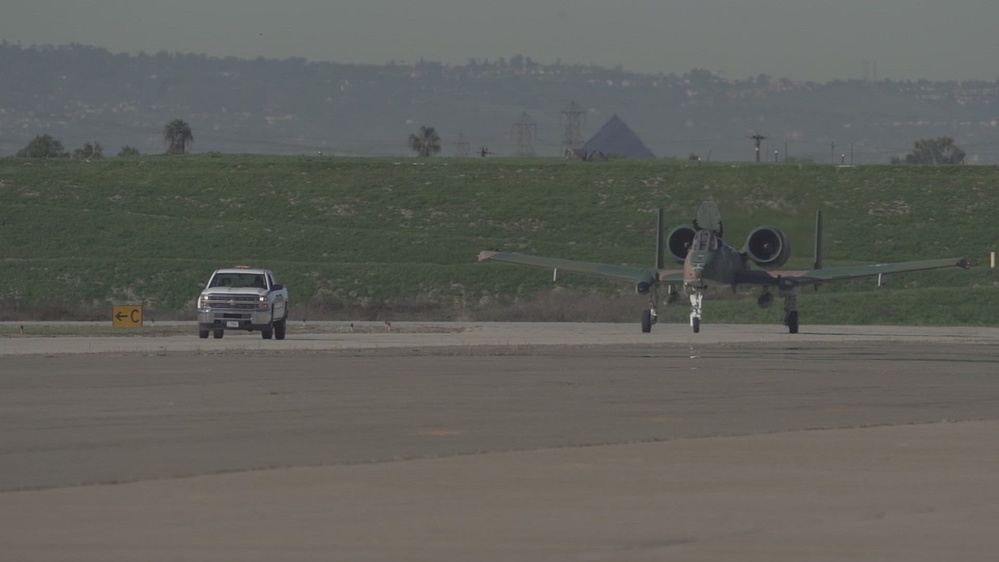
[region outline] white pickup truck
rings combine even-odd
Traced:
[[[288,291],[283,285],[275,283],[273,274],[270,270],[238,266],[233,268],[217,269],[206,284],[199,284],[202,290],[197,302],[199,337],[205,339],[211,333],[215,339],[222,338],[225,330],[260,331],[262,339],[284,339],[289,311]]]

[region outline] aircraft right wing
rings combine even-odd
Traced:
[[[777,271],[755,270],[743,272],[737,277],[737,284],[744,285],[775,285],[783,278],[789,278],[800,284],[805,284],[854,279],[869,277],[885,274],[920,271],[952,267],[969,268],[971,264],[967,258],[962,257],[913,261],[824,268],[801,271]]]
[[[682,282],[682,271],[660,270],[653,268],[579,261],[559,258],[543,257],[510,252],[482,251],[478,257],[478,261],[491,261],[536,267],[546,269],[566,271],[576,273],[604,277],[624,281],[652,284],[658,281],[675,282]]]

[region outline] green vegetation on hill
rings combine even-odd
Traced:
[[[140,302],[162,315],[191,314],[198,287],[216,267],[243,264],[270,268],[289,286],[295,305],[292,317],[394,314],[481,317],[487,307],[522,301],[544,306],[552,275],[539,270],[475,262],[480,249],[500,249],[611,263],[653,263],[655,208],[665,206],[669,225],[690,221],[696,202],[712,197],[721,205],[727,239],[738,248],[751,228],[766,223],[786,230],[795,249],[789,268],[807,268],[812,260],[814,210],[825,210],[826,265],[968,255],[977,265],[975,269],[898,275],[876,290],[874,280],[829,285],[800,299],[804,323],[857,323],[996,324],[996,274],[987,267],[997,232],[990,222],[999,210],[999,167],[855,167],[703,164],[667,161],[586,163],[556,159],[346,158],[187,155],[120,158],[95,161],[0,159],[0,318],[105,311],[112,302]],[[780,312],[756,309],[755,294],[716,291],[706,301],[705,321],[778,322]],[[558,284],[582,293],[628,294],[633,287],[566,274]],[[646,298],[627,296],[636,320]],[[668,313],[682,322],[688,311],[682,304]],[[593,309],[584,315],[607,321],[607,315]]]

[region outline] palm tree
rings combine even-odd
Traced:
[[[163,138],[167,146],[167,154],[182,154],[186,153],[188,144],[193,143],[193,134],[189,125],[181,119],[173,119],[164,126],[163,133]]]
[[[428,157],[441,151],[440,137],[433,127],[421,126],[418,134],[411,134],[409,138],[409,147],[420,157]]]

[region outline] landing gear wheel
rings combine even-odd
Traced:
[[[644,310],[642,318],[642,333],[650,333],[652,328],[652,317],[651,310]]]
[[[798,311],[792,311],[787,313],[786,318],[786,324],[791,334],[795,334],[799,332],[799,322]]]
[[[207,339],[209,336],[209,330],[199,330],[198,334],[200,339]]]
[[[701,291],[697,290],[693,294],[689,294],[691,303],[690,325],[694,333],[699,333],[702,310],[703,295]]]
[[[800,289],[800,286],[794,286],[790,292],[785,297],[785,311],[784,324],[789,328],[789,333],[794,334],[798,333],[799,329],[799,318],[797,306],[797,294]]]
[[[286,319],[283,319],[274,323],[274,338],[277,340],[284,340],[286,333]]]
[[[217,329],[213,331],[213,335],[214,339],[222,339],[224,334],[224,331],[220,329]]]

